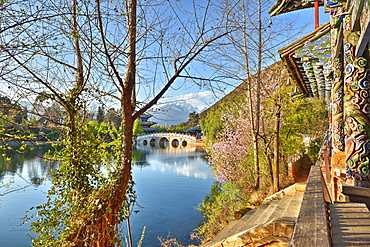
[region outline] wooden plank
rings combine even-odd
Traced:
[[[330,183],[327,183],[324,178],[321,172],[321,177],[323,188],[322,186],[323,190],[323,193],[325,202],[332,203],[332,197],[329,191],[328,186],[329,185],[330,187]]]
[[[325,168],[326,172],[326,181],[331,181],[331,177],[330,162],[329,156],[327,148],[326,147],[323,151],[323,155]]]
[[[356,203],[338,202],[340,203],[330,204],[330,212],[332,228],[332,240],[333,246],[339,247],[360,246],[370,246],[370,213],[367,208],[365,204],[361,203]]]
[[[323,247],[330,246],[329,232],[326,211],[322,187],[320,166],[314,165],[311,169],[303,199],[299,216],[295,226],[292,238],[289,246],[294,247],[304,247],[308,246],[313,247],[318,246]]]
[[[341,192],[346,195],[355,195],[359,196],[370,197],[370,188],[369,188],[354,186],[347,185],[345,181],[341,181]]]

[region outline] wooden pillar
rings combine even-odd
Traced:
[[[315,28],[316,30],[319,26],[319,1],[315,1],[314,4],[314,8],[315,24]]]

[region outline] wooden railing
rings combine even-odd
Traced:
[[[323,183],[323,179],[319,164],[317,164],[312,166],[308,179],[300,211],[297,222],[295,225],[289,246],[294,247],[317,246],[324,247],[331,246],[326,204],[324,198]]]

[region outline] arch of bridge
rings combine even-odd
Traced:
[[[183,134],[173,133],[153,133],[155,134],[150,134],[142,136],[137,137],[136,139],[136,143],[137,145],[146,146],[153,146],[166,147],[166,141],[168,141],[168,146],[175,147],[175,148],[180,147],[185,147],[191,143],[196,141],[196,138],[192,136]]]

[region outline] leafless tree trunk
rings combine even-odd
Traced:
[[[146,6],[139,8],[137,0],[130,0],[115,3],[108,1],[96,0],[95,4],[82,0],[63,1],[55,2],[46,0],[38,2],[24,1],[0,6],[0,11],[17,12],[21,7],[24,11],[17,20],[15,15],[6,15],[14,23],[0,29],[1,34],[7,35],[0,47],[1,51],[0,59],[8,64],[1,76],[14,91],[23,91],[23,95],[33,95],[56,102],[64,108],[66,117],[66,139],[70,140],[70,146],[81,145],[79,123],[79,115],[83,104],[94,96],[110,98],[119,102],[122,134],[120,165],[115,172],[114,180],[109,190],[99,189],[93,193],[86,192],[84,186],[90,181],[85,177],[83,182],[68,181],[73,189],[71,193],[73,200],[81,194],[87,194],[76,203],[93,198],[100,206],[84,212],[90,216],[85,218],[83,212],[75,212],[67,217],[72,221],[73,228],[65,238],[76,246],[112,246],[117,239],[118,225],[122,220],[122,209],[131,178],[131,167],[133,138],[132,129],[134,120],[154,105],[180,77],[195,80],[201,77],[192,77],[186,69],[193,63],[198,60],[213,42],[225,36],[229,31],[209,25],[207,18],[210,1],[205,1],[203,17],[196,16],[200,10],[196,8],[196,4],[193,0],[196,19],[191,23],[186,23],[180,14],[176,14],[175,3],[169,2],[145,2]],[[162,66],[162,70],[157,74],[164,72],[165,77],[161,77],[162,87],[138,109],[136,97],[137,91],[136,86],[141,83],[135,80],[145,77],[138,73],[138,61],[156,60],[153,64]],[[72,148],[69,157],[75,173],[83,176],[85,164],[80,163],[80,150]],[[159,4],[168,5],[177,23],[173,24],[163,13],[145,12],[144,7],[155,7]],[[182,34],[174,31],[179,29],[185,30]],[[152,21],[147,20],[151,14]],[[137,11],[141,11],[140,18]],[[137,50],[140,42],[140,51]]]
[[[280,127],[280,122],[281,110],[281,106],[277,104],[276,106],[277,106],[275,123],[274,134],[274,157],[273,176],[273,186],[274,192],[278,192],[280,188],[279,187],[279,173],[280,153]]]
[[[220,2],[220,8],[215,11],[226,20],[226,28],[236,28],[236,31],[227,36],[229,42],[224,42],[220,47],[218,52],[219,58],[214,58],[210,62],[226,80],[231,81],[238,85],[245,82],[245,99],[248,105],[247,116],[250,122],[250,133],[252,142],[253,162],[256,189],[260,188],[261,184],[261,176],[264,171],[261,171],[262,154],[270,155],[264,150],[261,130],[265,124],[261,119],[264,110],[263,103],[269,97],[266,92],[266,88],[270,87],[270,82],[261,76],[261,72],[268,66],[274,63],[277,59],[276,52],[279,46],[289,39],[291,34],[288,34],[290,28],[289,25],[285,26],[274,25],[267,15],[267,12],[274,2],[255,0],[247,0],[237,1],[229,0]],[[218,63],[211,63],[214,59]]]

